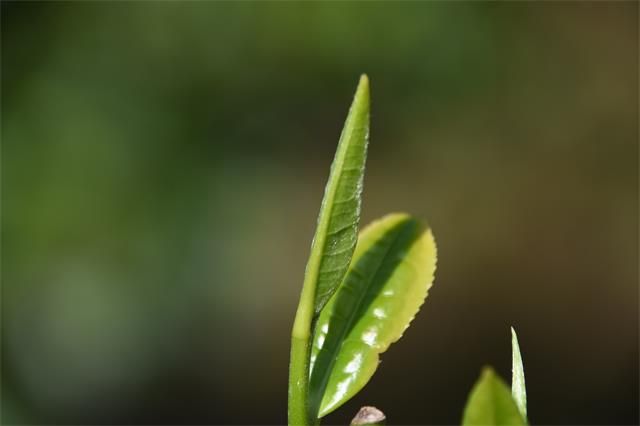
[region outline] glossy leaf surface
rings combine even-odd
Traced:
[[[320,312],[341,282],[348,268],[356,244],[360,213],[362,187],[368,140],[369,126],[369,82],[367,76],[363,75],[360,80],[339,141],[324,194],[304,278],[303,287],[292,330],[288,412],[289,424],[308,425],[314,417],[310,416],[308,393],[309,367],[309,358],[313,325]]]
[[[464,413],[462,424],[464,426],[481,426],[494,425],[498,426],[507,425],[527,425],[521,414],[507,386],[495,373],[492,369],[487,367],[483,371],[480,378],[476,383],[470,393]]]
[[[527,418],[527,401],[525,380],[523,364],[517,336],[515,331],[512,326],[511,330],[512,336],[512,395],[518,407],[523,418]]]
[[[312,246],[312,250],[305,274],[305,285],[308,278],[315,281],[314,315],[319,313],[340,284],[347,270],[356,245],[361,205],[361,199],[369,133],[369,84],[367,76],[362,76],[344,126],[330,171],[330,175],[325,189]]]
[[[321,417],[337,408],[357,393],[369,380],[377,368],[380,354],[401,337],[422,304],[432,283],[436,264],[436,247],[431,231],[406,214],[391,214],[371,224],[362,231],[349,270],[337,292],[322,311],[317,324],[312,347],[310,391],[311,412]]]

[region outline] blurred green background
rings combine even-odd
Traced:
[[[536,424],[638,424],[638,2],[503,3],[495,2],[310,3],[142,2],[2,2],[2,421],[6,424],[270,424],[285,423],[289,335],[329,164],[360,72],[368,73],[372,82],[372,129],[363,205],[363,224],[390,211],[403,210],[430,221],[439,245],[439,265],[431,295],[403,339],[382,356],[382,366],[361,395],[326,419],[329,424],[345,424],[364,403],[382,407],[393,424],[456,424],[469,391],[484,364],[493,364],[506,379],[510,377],[510,324],[518,330],[527,374],[530,419]]]

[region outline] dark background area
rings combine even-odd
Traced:
[[[2,424],[273,424],[286,422],[289,335],[329,164],[360,73],[367,72],[372,83],[372,129],[363,205],[363,224],[390,211],[407,211],[430,222],[439,246],[438,271],[428,300],[402,340],[385,352],[378,373],[355,399],[325,419],[328,424],[346,424],[362,404],[373,404],[385,410],[392,424],[454,424],[459,422],[466,397],[482,366],[491,363],[508,382],[510,378],[510,324],[518,331],[527,377],[530,419],[535,424],[638,424],[638,2],[404,2],[400,3],[54,2],[2,2]]]

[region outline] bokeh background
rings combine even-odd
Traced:
[[[527,374],[530,418],[534,424],[638,424],[638,2],[569,2],[235,3],[219,2],[2,2],[2,422],[6,424],[275,424],[285,423],[289,335],[329,164],[360,72],[368,73],[372,82],[372,129],[363,205],[363,224],[390,211],[408,211],[431,222],[439,245],[439,268],[429,299],[403,339],[383,356],[380,370],[361,394],[325,421],[345,425],[361,405],[374,404],[386,411],[392,424],[453,424],[459,422],[468,391],[486,363],[510,380],[510,324],[518,330]]]

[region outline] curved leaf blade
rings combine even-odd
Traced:
[[[370,99],[368,77],[362,75],[341,134],[324,193],[310,255],[306,268],[304,288],[313,288],[313,305],[314,315],[318,315],[341,282],[347,270],[356,245],[361,205],[361,199],[369,133]]]
[[[523,418],[527,419],[527,401],[525,380],[523,364],[520,350],[517,335],[513,327],[511,327],[512,341],[512,395],[518,407]]]
[[[406,214],[391,214],[371,224],[362,231],[348,272],[341,286],[320,314],[313,343],[311,359],[310,399],[312,412],[322,417],[339,407],[363,388],[377,368],[380,354],[401,337],[424,301],[433,280],[436,263],[436,247],[431,231]]]
[[[313,326],[320,312],[339,285],[347,270],[355,248],[360,215],[361,197],[369,131],[369,82],[367,76],[362,75],[339,141],[324,194],[308,261],[306,267],[302,291],[293,326],[291,342],[291,359],[289,373],[289,393],[288,416],[290,424],[308,424],[310,417],[308,393],[310,340],[313,330]]]
[[[464,412],[462,423],[463,426],[479,426],[494,425],[498,426],[507,425],[527,425],[521,414],[507,386],[495,373],[491,368],[487,367],[483,370],[480,378],[471,390]]]

